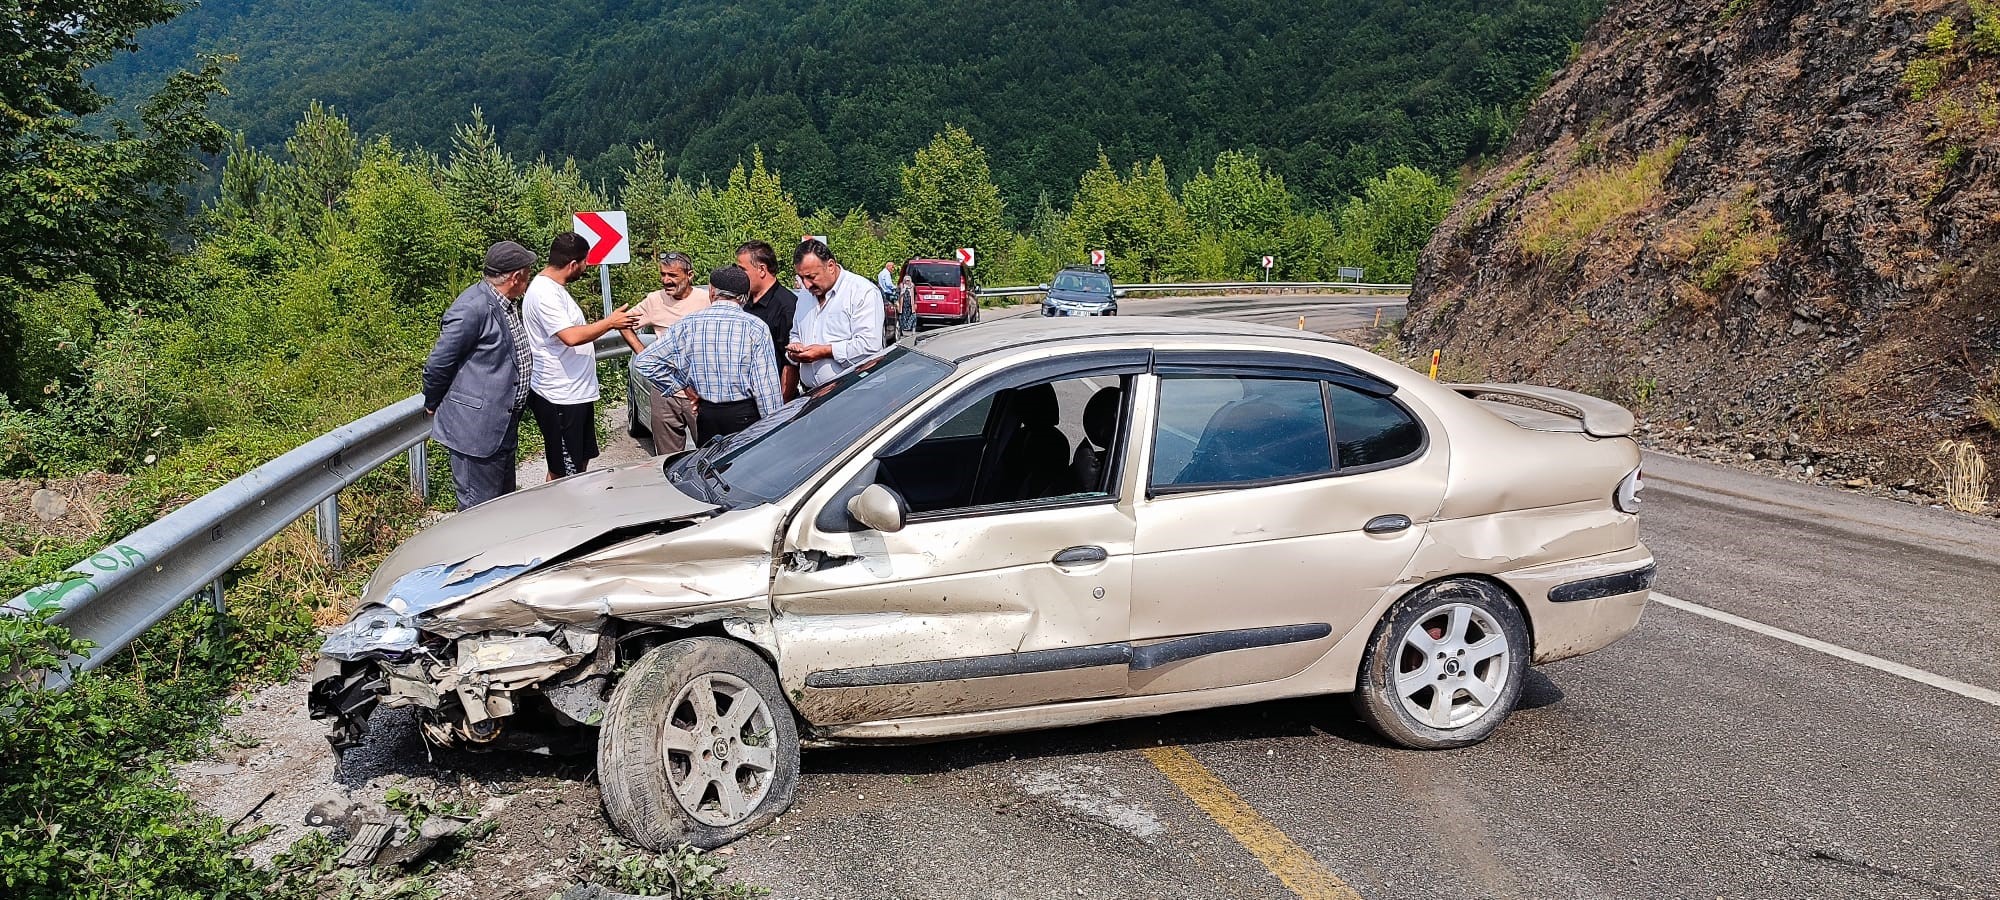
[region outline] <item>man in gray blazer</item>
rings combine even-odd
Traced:
[[[536,256],[516,242],[504,241],[491,246],[484,257],[483,278],[461,293],[443,316],[441,333],[422,370],[424,407],[432,417],[432,437],[447,448],[460,511],[516,490],[517,427],[528,393],[532,368],[529,348],[518,305],[532,279]]]

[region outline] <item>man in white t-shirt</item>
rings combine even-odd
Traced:
[[[798,366],[801,386],[808,392],[831,381],[882,349],[884,310],[880,288],[865,277],[844,269],[824,243],[815,239],[803,242],[795,252],[794,269],[806,291],[799,299],[786,359]]]
[[[595,432],[595,402],[600,398],[593,342],[606,333],[617,328],[636,354],[644,348],[632,330],[638,320],[633,310],[620,310],[592,324],[564,286],[582,275],[589,246],[579,234],[564,231],[553,239],[547,267],[531,282],[522,301],[522,318],[529,345],[533,371],[527,404],[543,437],[549,481],[582,472],[599,453]]]

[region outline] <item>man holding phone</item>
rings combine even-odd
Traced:
[[[843,268],[825,243],[814,238],[801,243],[794,254],[794,268],[806,292],[799,300],[791,340],[787,347],[787,359],[798,367],[800,385],[806,393],[828,383],[882,349],[883,309],[880,289],[868,279]]]

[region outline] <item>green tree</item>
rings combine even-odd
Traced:
[[[358,139],[346,119],[314,100],[285,143],[286,162],[271,172],[270,181],[285,220],[298,231],[309,231],[331,213],[351,185],[360,161]]]
[[[1107,263],[1115,278],[1131,281],[1153,281],[1177,275],[1194,236],[1184,209],[1170,191],[1165,163],[1157,157],[1143,165],[1135,163],[1127,177],[1121,178],[1101,151],[1097,165],[1080,177],[1078,191],[1066,220],[1067,258],[1078,261],[1091,249],[1107,250]]]
[[[21,397],[41,388],[20,383],[20,374],[39,367],[27,357],[47,348],[24,346],[21,311],[14,295],[78,279],[95,285],[98,295],[122,309],[157,293],[157,275],[168,263],[168,237],[174,233],[185,202],[178,189],[197,168],[193,151],[220,152],[228,136],[205,115],[209,98],[220,91],[220,61],[207,57],[196,72],[176,72],[140,107],[138,128],[119,120],[104,134],[84,127],[83,118],[104,111],[110,100],[85,77],[86,70],[131,47],[135,32],[169,20],[181,7],[170,0],[131,0],[111,4],[70,0],[12,5],[0,34],[0,161],[0,298],[0,394]]]
[[[1341,211],[1335,256],[1339,265],[1364,267],[1370,281],[1407,282],[1413,279],[1418,256],[1449,209],[1454,189],[1429,174],[1408,166],[1397,166],[1382,176],[1368,181],[1361,196],[1352,199]]]
[[[527,230],[520,214],[522,191],[516,167],[500,150],[494,131],[485,121],[482,110],[476,106],[472,109],[472,122],[455,126],[449,163],[444,172],[444,193],[451,207],[482,247],[503,240],[521,240]]]
[[[917,151],[912,162],[901,167],[897,211],[910,231],[912,254],[947,258],[959,247],[972,247],[997,256],[1003,249],[1002,203],[998,187],[992,181],[986,155],[964,128],[954,125],[937,134],[926,147]]]

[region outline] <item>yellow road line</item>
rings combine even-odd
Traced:
[[[1359,894],[1261,815],[1187,751],[1179,747],[1155,747],[1141,751],[1153,765],[1299,897],[1314,900],[1362,900]]]

